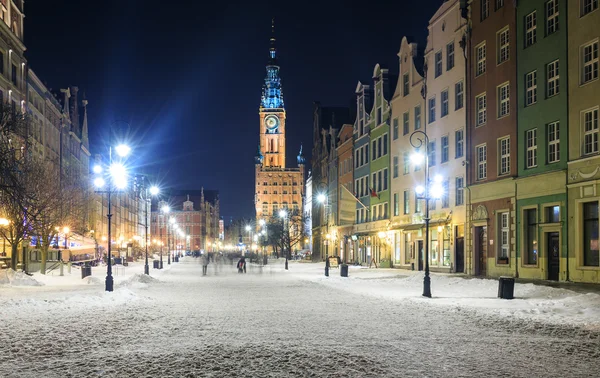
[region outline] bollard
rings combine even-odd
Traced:
[[[60,276],[64,276],[64,264],[61,260],[60,263]]]
[[[328,277],[329,275],[329,266],[330,268],[329,260],[327,257],[326,259],[325,272],[325,276]]]
[[[71,262],[70,260],[67,264],[67,271],[70,275],[71,273]]]

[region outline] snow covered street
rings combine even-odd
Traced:
[[[115,292],[104,293],[105,267],[94,268],[93,276],[80,280],[76,269],[67,277],[35,275],[31,278],[6,277],[6,271],[0,271],[0,377],[364,377],[596,377],[600,368],[600,294],[577,294],[568,290],[517,284],[513,301],[497,299],[497,281],[459,278],[441,275],[432,276],[433,299],[421,298],[422,273],[393,270],[373,270],[350,268],[350,278],[341,278],[337,269],[332,269],[330,277],[323,277],[323,264],[291,263],[289,272],[277,263],[263,268],[249,265],[247,274],[237,274],[229,264],[216,273],[214,264],[209,265],[209,276],[202,277],[198,259],[187,257],[161,271],[151,269],[151,278],[140,274],[144,269],[139,263],[120,270],[115,277]],[[44,286],[26,286],[38,282]]]

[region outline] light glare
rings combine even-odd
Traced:
[[[99,177],[94,180],[94,186],[98,188],[102,188],[105,184],[105,180],[103,178]]]
[[[115,149],[118,155],[122,157],[125,157],[130,153],[131,149],[130,147],[124,144],[119,144]]]
[[[412,163],[416,165],[420,165],[423,163],[424,159],[424,155],[418,152],[412,153],[410,159]]]
[[[159,194],[160,190],[157,186],[152,186],[150,189],[150,194],[154,196]]]
[[[420,185],[415,188],[415,192],[419,195],[422,195],[423,194],[425,189],[424,188],[424,187]]]
[[[97,174],[103,173],[102,172],[103,170],[101,166],[99,165],[95,165],[93,168],[93,172]]]

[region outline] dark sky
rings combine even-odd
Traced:
[[[312,147],[312,102],[318,100],[325,106],[347,106],[353,102],[353,92],[359,79],[370,82],[375,63],[379,63],[397,73],[397,56],[402,36],[409,35],[424,48],[428,21],[443,0],[411,0],[355,2],[361,6],[351,8],[348,1],[313,1],[281,2],[251,1],[115,0],[111,1],[31,0],[25,3],[25,40],[29,65],[50,88],[78,85],[89,100],[90,139],[92,152],[102,152],[107,142],[109,125],[116,120],[126,120],[131,126],[129,136],[138,160],[145,162],[139,169],[151,174],[162,186],[195,189],[202,187],[220,190],[221,214],[227,217],[253,216],[254,167],[253,159],[258,141],[258,109],[268,54],[271,18],[275,17],[278,54],[287,113],[287,146],[290,164],[302,143],[308,156]]]

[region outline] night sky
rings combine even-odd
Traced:
[[[225,217],[253,217],[254,166],[253,159],[258,141],[258,109],[268,55],[271,18],[275,17],[277,47],[287,114],[287,137],[288,165],[295,166],[295,157],[302,142],[308,161],[312,145],[312,101],[321,101],[323,106],[348,106],[353,104],[355,89],[358,79],[370,83],[374,65],[379,63],[397,73],[397,56],[402,36],[408,35],[424,49],[428,21],[443,2],[439,0],[373,1],[358,3],[360,7],[349,8],[347,1],[253,2],[135,0],[119,1],[30,0],[25,3],[25,41],[29,65],[50,89],[76,84],[89,100],[90,141],[92,152],[103,153],[109,137],[109,125],[116,120],[129,122],[131,128],[128,134],[138,160],[145,163],[137,169],[149,174],[164,187],[198,189],[202,187],[220,190],[221,214]]]

